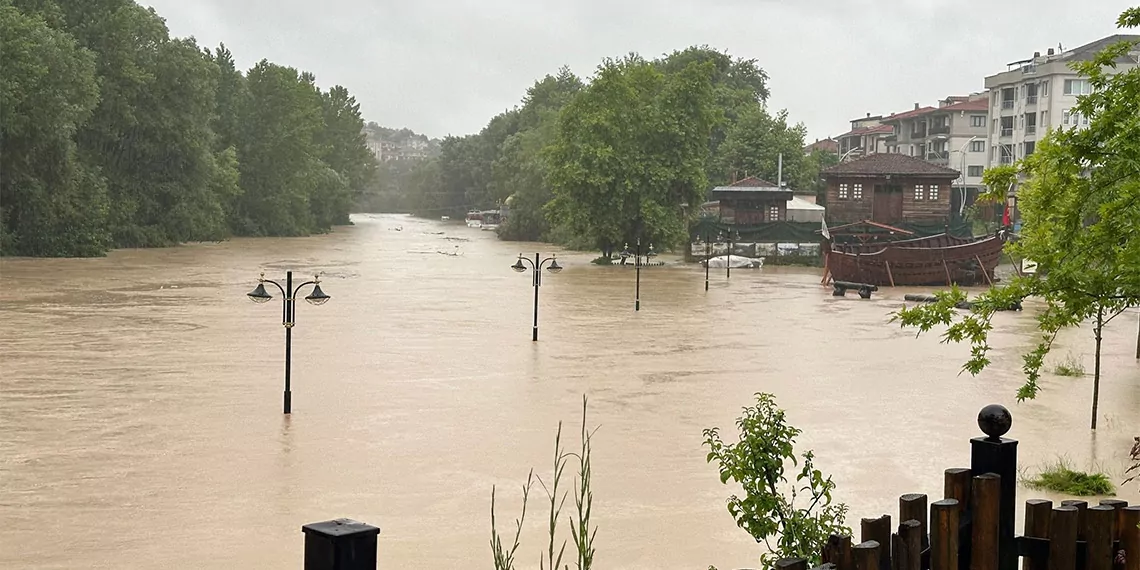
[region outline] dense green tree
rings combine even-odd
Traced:
[[[786,110],[772,116],[759,105],[755,104],[743,110],[735,123],[729,128],[727,136],[718,153],[718,172],[730,173],[730,178],[740,179],[750,175],[776,183],[779,173],[779,155],[783,155],[783,182],[794,190],[810,189],[812,175],[803,152],[806,129],[802,124],[788,126]]]
[[[0,58],[4,64],[0,79],[0,174],[0,252],[11,255],[57,256],[70,254],[99,255],[110,241],[104,225],[108,206],[105,187],[95,171],[79,162],[73,138],[76,131],[90,116],[98,101],[94,54],[78,45],[70,35],[50,26],[41,12],[24,13],[7,0],[0,0]]]
[[[240,233],[254,235],[300,235],[329,228],[332,220],[317,220],[311,207],[314,190],[321,184],[336,183],[324,170],[316,138],[323,132],[323,107],[320,93],[296,69],[278,65],[262,60],[247,73],[246,80],[249,95],[242,113],[242,138],[238,151],[243,192],[236,213],[237,228]]]
[[[360,114],[359,105],[344,86],[336,86],[322,95],[324,127],[318,138],[321,149],[320,158],[343,179],[340,183],[319,201],[329,209],[328,218],[336,225],[348,224],[348,212],[354,199],[364,192],[376,174],[376,161],[365,145],[364,122]]]
[[[555,140],[547,152],[551,165],[549,180],[556,196],[548,206],[550,215],[580,235],[590,238],[605,254],[638,237],[670,247],[685,238],[687,222],[683,205],[701,204],[708,183],[705,170],[710,133],[722,114],[715,104],[712,76],[715,69],[711,63],[694,63],[675,73],[665,74],[639,56],[631,55],[621,59],[604,61],[590,85],[571,101],[562,112]]]
[[[796,190],[805,194],[812,194],[816,196],[817,203],[826,206],[826,184],[819,174],[824,170],[839,163],[839,156],[835,153],[819,149],[815,149],[805,157],[803,178],[797,184]]]
[[[1096,428],[1101,366],[1101,343],[1105,325],[1128,307],[1140,304],[1140,181],[1135,172],[1140,159],[1140,68],[1113,74],[1135,44],[1124,42],[1107,48],[1091,61],[1075,66],[1093,85],[1093,94],[1079,97],[1074,110],[1090,119],[1087,128],[1050,131],[1034,153],[1013,167],[987,172],[986,181],[997,199],[1019,175],[1025,179],[1018,187],[1018,205],[1024,225],[1019,240],[1011,246],[1013,253],[1038,262],[1038,275],[1018,278],[979,297],[971,313],[958,317],[952,309],[966,294],[956,289],[941,295],[938,303],[904,309],[896,315],[901,324],[927,331],[936,326],[946,326],[945,342],[970,342],[973,355],[964,368],[975,375],[988,366],[988,334],[992,330],[991,317],[996,310],[1027,297],[1039,297],[1046,305],[1037,315],[1040,342],[1022,358],[1026,381],[1018,392],[1018,400],[1033,399],[1039,391],[1041,368],[1060,329],[1090,324],[1095,347],[1091,427]],[[1140,8],[1125,10],[1118,23],[1123,27],[1140,27]]]

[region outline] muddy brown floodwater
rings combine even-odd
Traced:
[[[1000,315],[993,368],[976,378],[957,373],[968,351],[885,323],[907,290],[885,290],[870,300],[832,297],[814,270],[776,268],[714,272],[710,292],[703,291],[703,269],[680,265],[642,271],[642,311],[633,312],[633,271],[593,266],[587,253],[560,254],[566,271],[543,279],[539,343],[530,342],[531,282],[508,268],[518,252],[552,251],[550,245],[501,243],[489,232],[398,216],[367,215],[330,235],[297,239],[244,239],[158,250],[120,250],[100,259],[5,259],[0,262],[0,560],[1,568],[298,568],[302,562],[301,524],[346,516],[377,525],[382,568],[490,567],[488,510],[492,485],[500,485],[500,518],[513,520],[528,469],[548,473],[556,423],[564,419],[573,445],[582,394],[590,396],[590,423],[600,426],[593,446],[598,567],[612,569],[754,567],[761,549],[732,522],[715,468],[705,463],[701,432],[712,425],[728,428],[756,391],[774,392],[824,470],[833,474],[853,520],[893,511],[902,492],[940,493],[943,468],[966,465],[978,409],[995,401],[1011,408],[1023,466],[1030,468],[1064,454],[1078,466],[1098,465],[1118,480],[1132,436],[1140,433],[1140,365],[1133,358],[1137,313],[1122,315],[1106,332],[1100,430],[1088,431],[1091,380],[1047,376],[1038,401],[1015,404],[1020,352],[1033,341],[1031,312]],[[293,343],[293,417],[281,415],[283,337],[278,304],[256,305],[245,299],[260,270],[281,278],[288,267],[303,276],[321,270],[331,303],[299,306]],[[537,566],[546,509],[533,502],[520,558],[526,567]],[[1063,335],[1055,354],[1074,353],[1092,370],[1091,334],[1080,329]]]

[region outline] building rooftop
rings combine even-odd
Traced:
[[[964,101],[938,108],[937,111],[948,111],[952,112],[963,111],[987,111],[989,108],[989,100],[984,98],[970,101]]]
[[[907,119],[915,118],[937,110],[935,107],[928,106],[926,107],[922,107],[909,111],[895,114],[883,119],[883,123],[887,123]]]
[[[737,196],[750,193],[781,194],[786,194],[789,198],[793,192],[788,188],[779,188],[777,184],[752,176],[750,176],[726,186],[720,186],[713,188],[712,192],[715,197],[720,197]]]
[[[897,153],[877,153],[851,161],[839,164],[823,170],[821,174],[825,176],[850,175],[888,175],[954,178],[958,177],[960,173],[956,170],[939,166],[924,160]]]
[[[857,136],[872,134],[890,134],[894,132],[893,126],[888,125],[880,125],[872,127],[863,127],[854,129],[846,133],[839,135],[840,137]]]

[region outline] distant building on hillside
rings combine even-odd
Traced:
[[[818,150],[834,154],[838,154],[839,148],[839,142],[836,140],[829,137],[822,140],[817,139],[816,142],[807,145],[803,148],[805,155],[809,155]]]
[[[850,131],[838,136],[838,147],[837,152],[842,160],[847,160],[882,152],[886,152],[886,137],[893,132],[892,128],[882,124],[882,116],[872,116],[868,112],[866,117],[852,120]]]

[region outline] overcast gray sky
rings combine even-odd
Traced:
[[[175,36],[193,36],[206,47],[225,42],[241,67],[248,68],[262,58],[313,72],[322,87],[343,84],[358,98],[365,118],[389,127],[407,127],[434,137],[477,132],[494,115],[517,104],[532,81],[565,65],[587,78],[602,58],[636,51],[648,58],[692,45],[706,44],[739,57],[755,58],[770,75],[771,108],[788,108],[791,119],[807,125],[810,140],[846,132],[853,117],[912,109],[914,103],[933,104],[943,96],[983,90],[983,77],[1005,70],[1005,64],[1057,46],[1074,47],[1114,33],[1117,15],[1137,0],[639,0],[293,0],[139,0],[162,15]]]

